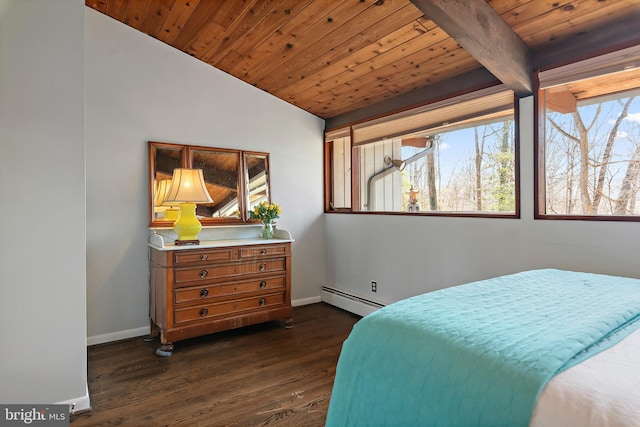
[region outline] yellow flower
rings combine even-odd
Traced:
[[[249,212],[251,219],[258,219],[264,221],[271,221],[279,217],[282,212],[279,205],[268,201],[263,199],[263,201],[255,205]]]

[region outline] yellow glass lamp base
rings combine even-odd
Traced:
[[[165,211],[164,212],[164,218],[167,220],[171,220],[175,222],[179,217],[179,210],[177,209],[172,208]]]
[[[176,245],[196,245],[200,243],[197,237],[202,228],[201,224],[197,218],[195,213],[196,207],[196,203],[181,203],[179,206],[180,211],[178,219],[174,223],[173,231],[179,236],[175,242]]]

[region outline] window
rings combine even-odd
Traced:
[[[425,106],[327,133],[327,158],[329,211],[345,210],[362,212],[516,217],[518,213],[516,128],[514,118],[514,94],[499,86]]]
[[[327,139],[325,161],[328,171],[327,176],[331,181],[327,187],[332,192],[325,196],[329,206],[328,207],[330,211],[349,209],[351,208],[351,139],[349,127],[325,134]]]
[[[539,130],[537,160],[539,164],[536,168],[538,185],[537,218],[640,220],[640,72],[637,67],[640,56],[640,47],[635,47],[623,51],[615,52],[596,58],[539,73],[538,110]]]

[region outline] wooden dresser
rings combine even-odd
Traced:
[[[216,332],[274,320],[284,320],[285,327],[292,327],[291,284],[291,239],[245,239],[202,241],[199,246],[175,246],[171,244],[154,245],[150,238],[150,319],[152,336],[160,335],[161,346],[155,353],[160,356],[170,356],[173,350],[173,342]]]

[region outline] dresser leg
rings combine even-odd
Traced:
[[[288,317],[284,319],[284,327],[288,329],[291,328],[293,328],[293,319],[292,317]]]
[[[165,343],[167,344],[163,344],[157,349],[156,350],[156,355],[162,357],[167,357],[171,356],[174,349],[174,347],[172,343]]]

